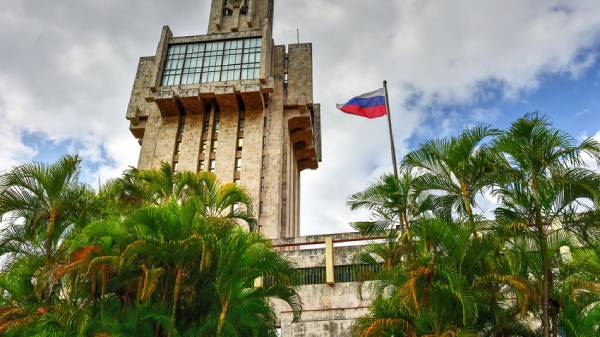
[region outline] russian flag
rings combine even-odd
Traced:
[[[377,118],[386,115],[387,111],[386,108],[384,87],[376,90],[353,98],[344,104],[337,104],[337,108],[343,112],[369,118]]]

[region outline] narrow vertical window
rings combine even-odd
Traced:
[[[249,8],[248,5],[248,0],[242,0],[242,6],[240,8],[240,15],[247,15],[248,13]]]
[[[240,171],[242,167],[242,159],[240,158],[236,158],[235,163],[235,167],[236,171]]]
[[[217,139],[213,139],[211,145],[211,152],[216,152],[217,149],[218,141]]]
[[[243,147],[244,139],[243,137],[239,137],[237,140],[237,150],[240,151],[241,151]]]
[[[223,8],[222,13],[223,11],[223,16],[225,17],[233,15],[233,11],[232,7],[231,0],[225,0],[223,4]]]
[[[220,116],[218,111],[215,111],[214,114],[213,131],[213,133],[218,133],[218,132],[220,128]]]
[[[239,131],[244,131],[245,122],[245,118],[241,117],[239,120]]]
[[[213,158],[211,161],[210,159],[209,170],[211,172],[215,172],[216,168],[216,162]]]
[[[198,168],[199,166],[199,171],[204,171],[205,169],[205,162],[204,160],[200,160],[199,163]]]

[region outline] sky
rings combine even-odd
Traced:
[[[388,82],[398,158],[427,139],[456,135],[466,127],[484,123],[502,129],[527,112],[539,111],[551,118],[556,126],[567,131],[578,139],[600,136],[600,0],[462,0],[446,1],[424,0],[305,0],[275,1],[274,39],[277,44],[295,43],[298,27],[301,42],[313,42],[314,98],[321,104],[323,157],[319,170],[302,172],[301,231],[302,235],[347,231],[349,222],[368,219],[368,214],[350,211],[345,204],[348,195],[361,190],[391,168],[386,119],[369,120],[344,114],[335,109],[335,104],[380,87],[385,78]],[[28,161],[52,162],[67,153],[79,153],[84,159],[82,179],[92,185],[119,176],[124,169],[137,163],[139,145],[129,132],[125,114],[139,57],[155,54],[162,25],[169,25],[176,36],[206,34],[210,0],[18,0],[0,0],[0,171]],[[483,197],[482,212],[494,202]]]

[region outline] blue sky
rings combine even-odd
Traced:
[[[385,78],[389,82],[395,133],[399,157],[428,138],[453,135],[470,125],[482,123],[504,128],[526,112],[538,111],[547,114],[557,126],[577,137],[600,135],[600,0],[452,0],[391,0],[379,3],[378,10],[373,10],[371,2],[360,0],[275,0],[274,40],[278,45],[296,42],[296,28],[300,28],[300,41],[313,43],[314,98],[322,105],[323,160],[318,170],[302,172],[301,232],[305,234],[345,231],[351,221],[365,219],[368,215],[348,210],[344,200],[391,168],[385,119],[368,120],[340,113],[334,106],[356,95],[376,89]],[[206,0],[179,0],[176,7],[169,1],[151,0],[77,0],[21,0],[0,2],[0,100],[0,171],[29,160],[50,162],[67,153],[79,153],[84,157],[83,180],[95,186],[97,181],[117,177],[126,167],[137,164],[139,145],[129,133],[125,113],[139,57],[154,54],[162,25],[169,25],[176,36],[205,34],[210,2]]]
[[[430,109],[435,111],[428,117],[426,124],[431,128],[438,130],[445,127],[439,124],[447,123],[446,128],[451,128],[450,134],[455,134],[465,127],[476,124],[489,124],[497,128],[508,128],[511,122],[529,112],[539,112],[548,116],[556,126],[570,133],[577,138],[594,136],[600,129],[600,63],[596,61],[583,72],[576,77],[569,73],[547,74],[539,77],[539,87],[522,92],[516,97],[505,97],[502,91],[492,87],[484,86],[487,97],[478,99],[473,103],[456,105],[451,104],[436,106]],[[435,136],[436,132],[416,132],[409,142],[411,148],[418,146],[424,140]]]

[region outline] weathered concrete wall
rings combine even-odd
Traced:
[[[324,284],[301,285],[297,288],[303,304],[303,312],[299,321],[293,322],[293,315],[288,305],[279,300],[273,300],[273,304],[279,320],[283,337],[352,337],[352,329],[355,319],[368,313],[368,308],[371,301],[372,288],[373,284],[369,282],[362,283],[350,282],[336,282],[330,285]],[[324,267],[326,258],[325,249],[323,243],[326,237],[331,236],[334,242],[333,254],[334,266],[352,265],[354,256],[366,244],[372,240],[361,241],[363,237],[356,233],[341,233],[342,234],[308,236],[285,239],[273,240],[272,244],[278,249],[299,268]],[[304,247],[311,247],[308,249],[301,249]]]
[[[313,102],[313,85],[312,62],[312,43],[302,43],[300,44],[290,44],[288,54],[288,86],[287,105],[295,106]]]
[[[187,171],[196,172],[198,164],[198,160],[200,148],[200,144],[202,135],[203,115],[187,115],[185,118],[185,128],[180,149],[180,153],[178,157],[179,169],[183,171]]]

